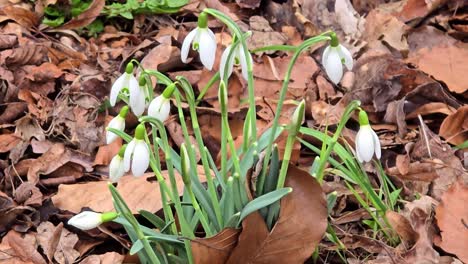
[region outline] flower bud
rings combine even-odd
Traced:
[[[190,174],[191,166],[190,158],[187,150],[186,147],[185,143],[182,143],[180,147],[181,164],[182,170],[182,177],[183,181],[186,186],[190,186],[191,184]]]

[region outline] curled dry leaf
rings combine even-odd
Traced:
[[[11,230],[2,240],[0,247],[0,260],[5,260],[5,263],[23,263],[46,264],[46,262],[42,256],[37,250],[37,246],[36,237],[32,234],[27,234],[23,235],[13,230]]]
[[[327,207],[323,192],[320,186],[310,174],[294,166],[290,165],[288,171],[285,185],[293,188],[293,192],[288,195],[281,200],[281,209],[278,221],[270,233],[259,213],[254,213],[248,216],[242,223],[243,230],[240,236],[238,245],[234,250],[227,263],[303,263],[312,253],[324,234],[327,226]]]
[[[409,220],[402,215],[393,211],[387,211],[385,215],[386,215],[387,219],[391,225],[393,229],[400,237],[404,242],[409,244],[410,245],[411,245],[416,241],[419,239],[419,235],[413,229]]]
[[[85,170],[89,172],[93,170],[92,166],[92,162],[89,157],[77,152],[71,150],[66,148],[63,144],[59,143],[55,144],[45,153],[34,162],[29,169],[27,177],[29,182],[36,184],[39,180],[41,174],[49,174],[57,170],[61,167],[67,164],[68,162],[75,163],[82,166]]]
[[[22,26],[26,28],[30,28],[34,26],[38,25],[39,21],[40,21],[39,18],[36,13],[21,7],[13,5],[4,5],[0,10],[2,13],[12,20],[13,20]]]
[[[414,53],[411,53],[407,61],[413,63],[422,71],[445,83],[450,91],[461,94],[468,90],[468,86],[465,75],[468,70],[468,66],[464,61],[468,56],[468,44],[462,43],[457,43],[453,45],[448,45],[444,43],[430,48],[423,48]]]
[[[191,244],[194,262],[197,264],[211,263],[214,264],[224,264],[229,257],[238,242],[238,238],[241,231],[240,229],[226,228],[216,235],[212,237],[208,238],[197,238],[192,241]]]
[[[437,206],[436,211],[437,224],[441,232],[441,237],[439,242],[438,240],[438,245],[446,251],[457,255],[459,259],[466,263],[468,263],[468,215],[468,206],[466,206],[466,201],[468,201],[468,187],[461,182],[457,182],[450,187],[443,195],[441,199],[441,203]]]
[[[89,182],[82,184],[68,184],[70,185],[61,184],[58,189],[58,193],[52,197],[52,201],[56,207],[62,210],[67,210],[74,213],[79,213],[84,207],[88,207],[94,211],[99,212],[112,211],[114,208],[111,195],[106,181],[99,181],[97,182]],[[146,210],[152,212],[156,212],[162,207],[160,191],[157,181],[148,182],[148,178],[153,177],[153,173],[147,173],[141,177],[134,177],[130,175],[126,175],[121,178],[118,184],[117,189],[124,199],[133,213],[137,214],[139,210]],[[183,193],[183,182],[180,176],[176,174],[177,187],[181,196]],[[200,181],[205,181],[205,177],[202,165],[197,168]],[[168,178],[167,170],[162,172],[164,178]]]
[[[0,135],[0,153],[4,153],[9,151],[15,147],[21,140],[21,137],[18,136],[14,134],[4,134]]]
[[[59,29],[74,29],[86,26],[92,23],[99,15],[102,9],[104,8],[105,4],[105,0],[93,0],[88,9],[76,17],[59,27]]]
[[[109,263],[116,264],[120,264],[124,262],[124,260],[125,256],[118,254],[120,253],[114,252],[107,252],[107,253],[100,255],[91,255],[80,261],[80,263],[85,264],[105,264]]]
[[[468,104],[461,107],[454,113],[445,118],[440,127],[439,134],[449,142],[456,145],[461,144],[467,140],[468,140]]]

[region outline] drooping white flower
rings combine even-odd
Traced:
[[[76,227],[82,230],[89,230],[97,227],[102,224],[102,223],[111,221],[116,218],[118,214],[114,212],[110,212],[104,213],[103,214],[90,211],[85,211],[76,215],[69,219],[68,224]]]
[[[148,146],[144,140],[145,126],[141,124],[137,126],[134,139],[130,142],[126,148],[124,156],[124,168],[127,173],[131,169],[133,175],[137,177],[142,176],[148,168],[150,160],[149,155],[149,150]]]
[[[221,78],[223,78],[226,71],[227,71],[227,77],[229,78],[233,71],[233,68],[234,64],[240,64],[243,78],[246,80],[248,79],[248,68],[243,46],[239,43],[236,47],[229,61],[228,62],[229,52],[230,54],[232,48],[232,44],[227,47],[224,51],[221,58],[220,67],[220,74]],[[250,52],[249,55],[248,60],[249,58],[251,65],[252,63],[252,58]]]
[[[110,121],[108,125],[108,128],[112,128],[116,129],[120,131],[124,131],[125,127],[125,119],[128,112],[128,106],[123,106],[119,114]],[[106,144],[110,144],[118,138],[118,136],[114,133],[110,131],[106,131]]]
[[[348,70],[352,70],[353,66],[353,59],[351,54],[348,49],[339,43],[336,37],[336,34],[332,33],[331,38],[332,38],[331,43],[324,51],[322,58],[322,63],[328,76],[333,83],[338,84],[343,76],[343,63]]]
[[[369,162],[374,155],[380,160],[381,154],[381,147],[379,139],[377,135],[374,131],[369,124],[367,116],[365,112],[361,110],[359,114],[359,118],[360,128],[356,136],[355,142],[356,144],[356,152],[357,158],[359,162]]]
[[[198,50],[200,55],[200,59],[202,63],[208,70],[212,69],[215,60],[216,50],[216,39],[214,34],[207,26],[207,14],[202,12],[199,17],[198,22],[198,26],[189,33],[184,40],[181,49],[181,58],[182,62],[187,63],[188,54],[190,50],[191,45],[193,50]]]
[[[124,155],[125,151],[127,145],[123,145],[120,150],[118,154],[114,156],[109,165],[109,177],[110,181],[114,183],[118,181],[125,173],[124,161],[123,160]]]
[[[117,99],[118,96],[120,92],[123,88],[128,88],[130,92],[134,91],[139,89],[139,85],[137,80],[133,74],[133,64],[129,63],[126,68],[126,71],[119,77],[117,79],[112,86],[110,96],[110,102],[111,106],[115,106]]]
[[[130,99],[129,103],[133,113],[137,116],[141,116],[145,110],[146,106],[146,96],[147,92],[146,91],[146,87],[140,85],[137,87],[132,87],[130,90]]]
[[[163,122],[169,117],[170,109],[170,100],[163,95],[160,95],[153,99],[148,108],[148,115],[157,119]]]

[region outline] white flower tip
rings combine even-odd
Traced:
[[[101,214],[90,211],[85,211],[83,212],[78,214],[69,219],[68,224],[73,226],[82,230],[89,230],[97,227],[102,223]]]

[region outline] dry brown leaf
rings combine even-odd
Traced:
[[[99,181],[97,182],[89,182],[82,184],[60,185],[58,189],[58,193],[52,197],[52,201],[56,207],[62,210],[67,210],[74,213],[79,213],[84,207],[88,207],[97,212],[113,211],[114,207],[112,202],[112,198],[106,181]],[[121,178],[118,184],[117,189],[127,203],[132,212],[136,214],[141,209],[153,212],[158,211],[162,206],[160,193],[158,183],[154,181],[148,182],[148,178],[152,177],[153,173],[147,173],[143,176],[138,178],[131,175],[127,175]],[[177,187],[181,196],[183,192],[183,182],[180,176],[176,174]],[[202,182],[205,180],[202,166],[198,167],[198,174]],[[163,175],[167,180],[168,176],[167,171],[163,171]]]
[[[26,28],[30,28],[36,26],[40,22],[39,18],[36,13],[21,7],[13,5],[6,5],[1,8],[0,11],[9,18],[13,20],[22,26]]]
[[[74,29],[86,26],[92,23],[99,15],[102,9],[104,8],[105,4],[105,0],[93,0],[92,2],[86,10],[76,17],[59,27],[59,29]]]
[[[0,153],[4,153],[9,151],[15,147],[21,140],[21,137],[18,136],[14,134],[1,134],[0,137]]]
[[[407,61],[415,64],[422,71],[445,83],[450,91],[461,94],[468,90],[468,85],[466,81],[465,75],[468,70],[468,66],[465,62],[465,60],[468,56],[468,44],[462,43],[457,43],[454,45],[449,45],[443,44],[430,48],[421,48],[415,53],[411,53]]]
[[[46,264],[46,262],[39,252],[37,250],[37,245],[35,236],[32,234],[25,234],[24,236],[17,232],[12,230],[2,239],[1,248],[5,248],[0,251],[3,256],[4,263],[27,263],[42,264]],[[2,261],[1,257],[0,261]]]
[[[436,214],[437,224],[441,232],[441,241],[437,244],[446,251],[457,255],[459,259],[468,264],[468,229],[467,225],[468,221],[468,206],[466,206],[466,201],[468,201],[468,187],[461,182],[457,182],[450,187],[441,197],[441,202],[436,209]]]
[[[460,107],[456,112],[446,117],[442,123],[439,132],[439,134],[449,142],[455,145],[461,144],[467,140],[468,140],[468,105],[463,105],[465,106]]]
[[[0,116],[0,124],[7,124],[14,121],[16,119],[27,110],[27,103],[23,102],[14,102],[12,103],[7,103],[4,111]]]
[[[47,48],[40,44],[27,44],[11,50],[6,50],[1,52],[1,61],[5,63],[9,67],[14,68],[23,65],[38,65],[43,62],[47,61]]]
[[[27,73],[26,78],[28,78],[33,81],[42,82],[50,81],[60,77],[63,73],[61,69],[59,69],[56,65],[49,62],[46,62],[38,66],[26,66],[23,68]]]
[[[4,34],[0,39],[0,49],[2,50],[10,48],[12,48],[18,44],[18,37],[15,35],[10,35]]]
[[[212,237],[208,238],[197,238],[191,242],[194,263],[199,264],[209,263],[214,264],[224,264],[229,257],[232,251],[235,247],[238,241],[239,234],[241,233],[241,229],[226,228],[219,233]]]
[[[61,167],[65,165],[70,162],[75,163],[83,167],[87,171],[89,172],[93,170],[90,158],[82,154],[65,148],[63,144],[58,143],[53,145],[50,149],[35,161],[31,166],[28,172],[28,181],[35,184],[39,181],[40,175],[45,174],[49,174],[57,170]]]
[[[242,223],[243,230],[240,236],[238,245],[234,250],[227,263],[303,263],[313,252],[316,246],[322,238],[327,226],[327,207],[323,192],[320,186],[310,174],[291,165],[289,167],[285,185],[293,188],[293,192],[289,194],[281,200],[281,209],[278,221],[269,233],[264,221],[258,213],[254,213],[248,216]]]
[[[85,264],[120,264],[124,262],[124,260],[125,256],[120,254],[116,252],[107,252],[107,253],[100,255],[91,255],[87,257],[80,261],[80,263]]]
[[[409,245],[411,245],[416,241],[419,239],[419,235],[413,229],[409,220],[402,215],[393,211],[388,211],[385,213],[386,217],[393,229],[400,237],[405,243],[409,243]]]
[[[363,38],[368,41],[371,48],[378,49],[385,49],[382,45],[388,48],[398,51],[401,55],[405,56],[408,54],[409,48],[406,38],[406,32],[409,28],[409,27],[390,14],[374,9],[369,14],[366,18],[365,30],[363,34]]]
[[[52,223],[48,222],[42,222],[37,228],[37,233],[36,238],[39,244],[45,253],[50,263],[54,262],[53,261],[54,255],[56,251],[60,241],[60,237],[63,229],[63,223],[60,223],[56,228]]]
[[[278,32],[274,31],[271,27],[269,23],[264,17],[260,16],[252,16],[249,20],[250,28],[251,26],[252,36],[247,40],[249,49],[254,49],[267,46],[274,45],[281,45],[286,43],[287,39],[284,35]],[[276,51],[268,51],[267,54],[271,54]]]
[[[429,1],[421,0],[407,0],[404,4],[401,10],[397,15],[400,20],[407,22],[416,19],[421,19],[428,15],[431,12],[440,6],[444,4],[448,0],[433,0]]]
[[[119,138],[110,144],[99,146],[99,148],[94,159],[93,166],[96,165],[109,165],[112,159],[119,151],[122,145],[122,140],[119,136]],[[106,116],[106,127],[113,117],[111,116]]]
[[[10,152],[9,158],[10,158],[13,164],[17,163],[22,156],[30,144],[30,139],[35,138],[38,140],[45,140],[45,136],[42,129],[38,124],[32,117],[28,115],[16,120],[15,124],[16,126],[16,130],[15,134],[21,136],[22,141],[13,148]]]
[[[24,182],[16,189],[15,196],[15,201],[20,204],[22,204],[26,206],[34,206],[38,207],[42,205],[43,197],[42,193],[41,192],[33,183],[28,182]]]

